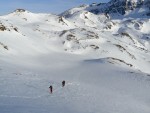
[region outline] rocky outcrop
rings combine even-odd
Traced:
[[[89,11],[95,14],[104,13],[108,14],[109,13],[117,13],[122,15],[126,14],[127,11],[132,10],[130,11],[137,9],[135,8],[139,8],[143,7],[146,8],[150,10],[150,1],[148,0],[143,1],[145,0],[112,0],[109,2],[104,4],[90,5],[89,8],[87,8]],[[147,13],[147,16],[149,16],[149,13]]]
[[[27,10],[23,9],[16,9],[15,12],[25,12]]]

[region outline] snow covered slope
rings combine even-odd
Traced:
[[[65,11],[59,15],[45,14],[36,14],[23,9],[18,9],[8,15],[0,16],[0,96],[0,113],[45,113],[49,112],[56,113],[129,113],[150,113],[150,108],[149,95],[150,81],[150,29],[149,0],[113,0],[108,3],[104,3],[88,5],[84,5]],[[53,94],[49,94],[49,85],[53,85],[54,89]],[[66,80],[66,87],[62,88],[61,83],[62,80]],[[124,9],[119,9],[121,5]],[[118,11],[113,11],[114,9]]]

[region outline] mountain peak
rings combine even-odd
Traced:
[[[20,8],[15,10],[11,13],[13,14],[16,15],[22,15],[32,13],[30,11],[23,9]]]
[[[20,12],[21,13],[27,11],[24,9],[17,9],[13,12]]]

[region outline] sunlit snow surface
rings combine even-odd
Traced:
[[[115,17],[111,19],[104,14],[98,15],[89,12],[82,7],[72,9],[64,13],[70,16],[68,17],[62,17],[50,14],[35,14],[28,11],[22,12],[17,11],[0,17],[0,78],[0,113],[150,113],[150,44],[150,28],[149,30],[150,21],[149,17],[133,18],[128,17],[128,15],[124,18]],[[55,89],[51,95],[49,89],[50,84]],[[61,83],[64,79],[66,82],[66,86],[62,88]]]

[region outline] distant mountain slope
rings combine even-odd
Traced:
[[[7,55],[13,54],[14,55],[31,55],[36,56],[44,53],[48,54],[52,51],[59,52],[65,52],[82,55],[87,54],[88,57],[92,56],[97,59],[98,58],[113,58],[112,60],[116,59],[120,62],[127,64],[131,64],[131,68],[137,69],[150,74],[149,66],[150,68],[150,16],[148,15],[149,9],[149,1],[131,0],[113,0],[107,3],[103,4],[84,5],[69,10],[59,15],[45,14],[35,14],[30,12],[23,9],[18,9],[11,13],[0,17],[0,33],[1,37],[0,40],[0,49],[2,52],[0,54]],[[117,10],[117,12],[113,12],[113,9]],[[118,8],[121,7],[121,9]]]
[[[98,4],[94,3],[90,5],[83,5],[77,8],[74,8],[61,14],[62,15],[66,17],[70,15],[68,14],[72,14],[79,11],[86,10],[92,13],[97,14],[105,13],[107,15],[115,16],[119,15],[119,16],[123,15],[126,16],[135,17],[135,18],[143,16],[143,17],[148,16],[150,16],[150,1],[148,0],[111,0],[110,2],[106,3],[100,3]]]

